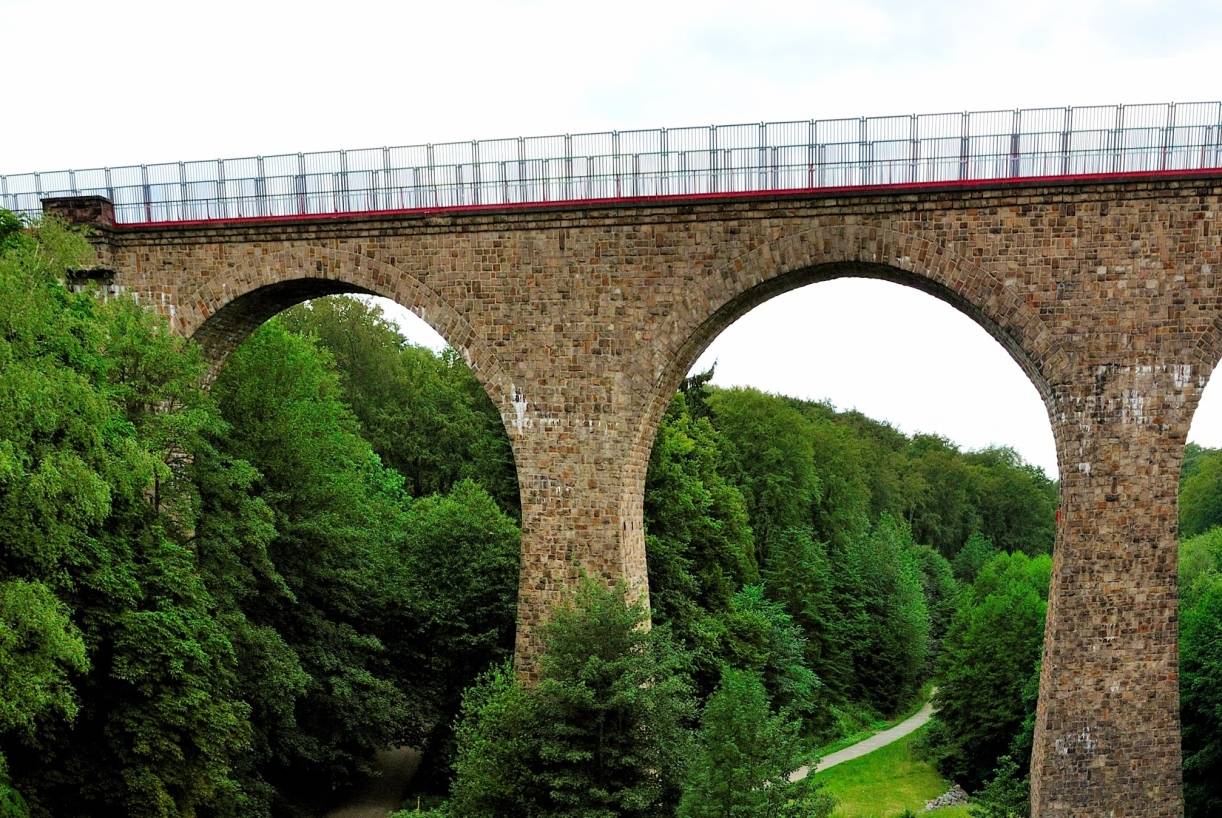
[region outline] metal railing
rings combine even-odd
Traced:
[[[28,214],[39,213],[43,197],[99,194],[113,201],[118,222],[137,223],[440,208],[879,185],[1216,168],[1222,167],[1222,102],[1050,108],[742,124],[531,137],[35,173],[0,176],[0,207]]]

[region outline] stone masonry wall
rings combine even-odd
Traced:
[[[1176,482],[1187,430],[1201,390],[1222,352],[1222,248],[1218,220],[1222,175],[1049,185],[1036,184],[630,205],[520,209],[472,214],[375,216],[168,227],[101,228],[96,241],[116,282],[171,318],[176,330],[199,339],[218,363],[258,322],[304,298],[343,290],[387,295],[417,312],[464,354],[502,413],[517,459],[524,517],[517,656],[528,677],[538,650],[537,626],[582,572],[647,593],[642,512],[643,479],[657,424],[670,395],[703,348],[734,319],[771,296],[804,284],[844,276],[881,277],[927,291],[971,315],[1010,352],[1043,396],[1057,443],[1062,494],[1032,769],[1032,801],[1037,816],[1181,816],[1176,634]]]

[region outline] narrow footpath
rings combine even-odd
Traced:
[[[917,713],[896,725],[848,747],[832,753],[818,760],[813,772],[822,771],[842,763],[861,757],[911,734],[929,721],[934,711],[931,700],[925,703]],[[790,774],[790,781],[799,781],[807,777],[812,771],[811,765],[806,765]]]
[[[352,798],[344,805],[326,813],[325,818],[385,818],[401,807],[409,785],[419,763],[420,754],[411,748],[402,747],[380,751],[377,755],[374,763],[377,773],[355,792]]]

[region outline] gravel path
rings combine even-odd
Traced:
[[[406,791],[419,763],[419,753],[409,748],[403,747],[379,752],[375,759],[375,766],[380,774],[365,782],[345,805],[326,813],[324,818],[385,818],[393,812],[401,808]]]
[[[907,736],[927,723],[933,715],[932,701],[927,701],[917,713],[893,727],[878,733],[864,740],[819,759],[814,771],[818,772],[862,756]],[[790,774],[790,781],[800,781],[813,771],[808,764]]]

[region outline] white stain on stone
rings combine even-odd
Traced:
[[[528,403],[523,393],[514,385],[512,388],[511,402],[515,411],[515,417],[513,421],[514,428],[521,432],[527,427],[527,419],[526,415]]]
[[[1071,750],[1076,749],[1082,750],[1089,754],[1093,754],[1098,744],[1097,740],[1091,737],[1091,727],[1086,727],[1076,734],[1070,734],[1063,738],[1058,738],[1055,742],[1055,746],[1058,753],[1068,756]]]

